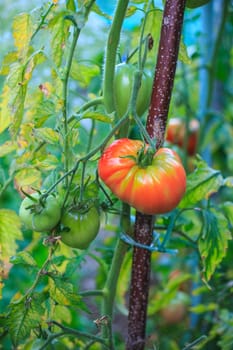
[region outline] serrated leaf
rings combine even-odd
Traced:
[[[95,65],[87,65],[76,62],[78,61],[73,61],[72,63],[71,70],[70,74],[73,79],[77,80],[82,88],[87,88],[90,83],[92,79],[100,74],[100,70],[99,66]]]
[[[44,154],[38,157],[33,160],[33,165],[40,168],[41,170],[50,171],[48,170],[53,170],[59,165],[59,161],[57,157],[56,156],[52,154],[48,154],[44,153]]]
[[[50,128],[46,128],[40,128],[34,129],[34,133],[37,138],[50,144],[55,144],[59,142],[59,133],[56,131]]]
[[[41,184],[41,173],[39,170],[32,168],[24,168],[16,172],[15,179],[15,184],[17,188],[21,189],[21,188],[25,190],[26,192],[26,188],[30,187],[33,188],[40,188]]]
[[[17,245],[16,241],[18,240],[22,240],[23,238],[21,230],[20,231],[21,226],[21,222],[18,216],[14,211],[7,209],[1,209],[0,212],[0,238],[1,256],[3,259],[15,254],[16,253]]]
[[[37,263],[31,254],[27,251],[22,251],[15,255],[10,258],[10,262],[13,264],[21,264],[28,265],[33,267],[37,267],[38,266]]]
[[[51,44],[52,54],[52,59],[56,66],[60,67],[62,61],[63,53],[67,37],[68,37],[69,33],[69,31],[70,21],[65,20],[64,16],[68,13],[64,11],[59,13],[50,21],[49,26],[50,29],[52,34]]]
[[[188,175],[187,182],[187,186],[185,195],[179,205],[180,208],[184,208],[190,206],[196,205],[200,201],[209,198],[212,194],[217,192],[221,186],[223,186],[224,182],[223,178],[220,172],[209,167],[204,161],[199,159],[197,163],[197,167],[195,171]]]
[[[213,209],[212,211],[205,210],[203,213],[204,222],[202,235],[198,242],[198,246],[203,266],[203,277],[204,281],[208,282],[213,274],[217,266],[221,263],[222,259],[226,256],[228,246],[228,242],[231,238],[231,235],[228,229],[228,222],[225,216],[220,212]]]
[[[39,293],[35,293],[27,300],[23,300],[18,303],[11,303],[9,307],[10,309],[7,320],[7,324],[12,343],[16,346],[26,339],[26,338],[30,336],[31,331],[39,326],[41,318],[45,311],[44,307],[42,305],[43,299]]]
[[[58,278],[50,278],[49,282],[50,288],[49,290],[51,298],[55,300],[59,305],[67,306],[71,306],[72,305],[78,307],[87,312],[88,312],[88,309],[82,300],[82,298],[76,293],[75,293],[73,284],[70,283]]]
[[[16,142],[11,141],[7,141],[2,145],[0,147],[0,157],[3,157],[8,154],[16,150],[17,149],[17,145]]]
[[[27,52],[29,47],[30,42],[33,31],[33,26],[30,14],[26,13],[22,13],[15,17],[15,18],[13,22],[13,34],[15,45],[19,52],[20,57],[24,56]]]

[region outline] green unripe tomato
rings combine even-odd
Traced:
[[[209,2],[211,1],[209,0],[186,0],[186,7],[187,7],[191,9],[192,9],[205,5]]]
[[[33,198],[25,197],[21,204],[19,211],[19,215],[23,224],[24,224],[26,228],[36,231],[41,232],[45,232],[49,231],[55,227],[58,223],[60,219],[61,215],[61,205],[56,197],[50,194],[41,204],[40,199],[40,193],[34,193],[30,195]]]
[[[132,93],[133,88],[134,74],[137,68],[133,64],[122,63],[116,66],[114,84],[114,94],[115,104],[117,115],[120,119],[127,111],[128,107]],[[141,83],[138,93],[136,103],[136,111],[138,116],[142,116],[143,114],[149,106],[151,97],[152,85],[152,78],[147,73],[143,72]]]
[[[87,249],[90,244],[95,238],[99,232],[100,224],[100,217],[98,211],[95,206],[90,208],[90,209],[84,212],[81,212],[77,210],[68,211],[64,213],[61,219],[61,225],[63,226],[63,230],[61,232],[61,241],[65,244],[73,248],[82,249]]]

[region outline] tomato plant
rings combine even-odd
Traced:
[[[46,199],[42,199],[40,193],[33,193],[29,197],[25,197],[21,204],[19,211],[19,215],[24,225],[29,229],[34,230],[40,232],[44,232],[49,231],[55,227],[59,221],[61,216],[61,206],[57,198],[53,195],[49,195]]]
[[[131,96],[133,87],[134,77],[135,72],[137,68],[133,64],[121,63],[116,66],[115,76],[114,81],[114,92],[115,104],[116,110],[118,117],[122,117],[126,113],[129,106]],[[149,106],[151,95],[152,83],[152,79],[150,75],[144,72],[143,72],[142,76],[141,85],[138,92],[136,103],[136,112],[138,116],[142,116],[143,114]]]
[[[175,208],[178,204],[185,192],[186,186],[186,174],[179,157],[175,152],[167,148],[161,148],[154,154],[151,160],[151,164],[143,164],[145,158],[144,145],[142,141],[124,138],[114,141],[104,152],[99,162],[98,166],[99,176],[115,195],[123,201],[129,204],[139,211],[146,214],[159,214],[168,212]]]
[[[94,240],[98,233],[100,228],[100,217],[97,208],[93,206],[93,207],[87,209],[83,211],[83,210],[72,209],[71,211],[66,211],[63,215],[61,219],[61,224],[63,228],[61,232],[61,241],[67,245],[73,248],[83,249],[87,249],[90,243]]]
[[[185,139],[187,132],[186,128],[185,121],[180,118],[171,118],[169,121],[166,132],[166,140],[182,148],[186,147],[185,146]],[[196,153],[198,141],[199,131],[200,128],[199,123],[197,119],[192,119],[189,123],[189,132],[187,142],[187,151],[188,155],[192,156]]]

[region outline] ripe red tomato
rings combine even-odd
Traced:
[[[100,224],[100,217],[98,211],[96,207],[92,207],[84,212],[76,210],[68,211],[64,213],[61,219],[61,224],[64,228],[61,233],[61,241],[67,245],[73,248],[82,249],[87,249],[90,244],[95,238],[99,232]]]
[[[142,141],[124,138],[114,141],[111,145],[106,148],[101,157],[98,164],[98,169],[99,175],[102,180],[118,198],[127,203],[139,211],[145,214],[160,214],[168,212],[174,209],[178,204],[185,193],[186,185],[186,174],[179,157],[173,150],[166,148],[159,149],[153,156],[152,164],[147,166],[140,165],[138,154],[142,149],[144,145]]]
[[[117,115],[120,119],[127,111],[131,96],[133,87],[134,74],[136,69],[135,65],[130,64],[122,63],[116,66],[114,84],[114,93],[115,103]],[[141,85],[138,92],[136,103],[136,111],[138,116],[142,116],[143,114],[149,106],[151,96],[152,86],[152,77],[148,75],[145,71],[142,76]]]
[[[186,128],[185,121],[179,118],[171,118],[169,121],[167,128],[166,135],[166,140],[182,148],[184,148],[185,137],[185,133],[187,132]],[[196,152],[198,141],[199,128],[200,128],[198,120],[194,119],[192,119],[189,124],[189,133],[187,147],[187,153],[191,156],[195,154]]]

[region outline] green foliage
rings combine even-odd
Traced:
[[[9,312],[7,318],[6,324],[8,328],[12,341],[15,347],[22,342],[30,336],[30,332],[35,329],[39,328],[39,319],[43,315],[45,310],[42,304],[44,301],[44,295],[35,293],[29,297],[31,298],[23,299],[11,304]]]
[[[5,259],[12,255],[14,255],[17,249],[17,240],[22,240],[23,238],[22,233],[20,229],[21,227],[21,223],[19,218],[15,212],[11,210],[5,209],[1,209],[0,212],[0,242],[1,254],[1,258]]]
[[[221,263],[222,259],[226,256],[228,245],[228,241],[231,240],[231,236],[230,232],[228,228],[228,223],[226,217],[222,213],[215,210],[203,210],[203,226],[201,236],[198,242],[199,249],[203,265],[203,276],[206,281],[208,281],[214,272],[216,267]]]
[[[104,6],[85,0],[80,1],[68,0],[61,3],[53,0],[29,12],[19,10],[12,23],[12,50],[5,55],[1,63],[0,137],[0,338],[3,348],[21,347],[30,350],[43,348],[82,349],[111,348],[113,339],[118,350],[125,348],[122,336],[128,310],[128,298],[132,260],[133,237],[128,245],[119,238],[119,232],[132,237],[135,211],[122,211],[121,202],[103,187],[96,173],[98,159],[105,146],[120,135],[131,136],[135,121],[125,119],[116,125],[115,111],[110,114],[106,112],[103,95],[103,74],[106,63],[106,34],[113,19],[112,14],[107,14]],[[226,17],[222,40],[224,48],[220,50],[214,67],[208,62],[210,93],[216,89],[216,105],[224,99],[220,109],[215,110],[215,104],[206,107],[206,115],[200,115],[198,98],[200,55],[199,38],[202,34],[198,10],[187,11],[179,54],[179,60],[169,116],[181,116],[185,122],[198,117],[202,130],[198,151],[201,155],[189,159],[181,150],[177,149],[187,167],[187,191],[176,211],[156,218],[154,229],[154,242],[148,249],[152,251],[151,263],[152,275],[148,309],[148,348],[179,349],[201,337],[204,329],[207,334],[194,348],[231,350],[233,342],[232,331],[232,246],[233,222],[232,101],[230,88],[232,68],[231,53],[229,47],[232,35],[232,17]],[[39,234],[23,227],[17,214],[22,197],[41,189],[45,195],[57,193],[64,212],[69,208],[85,210],[86,206],[96,204],[101,216],[101,232],[88,250],[71,249],[60,241],[62,227],[59,223],[51,232]],[[125,15],[126,19],[115,54],[116,62],[127,59],[136,64],[145,56],[146,72],[154,74],[164,8],[158,8],[150,1],[135,0],[130,2]],[[162,311],[168,306],[176,307],[183,304],[185,312],[181,319],[171,325],[163,317]],[[112,334],[111,323],[103,311],[111,307],[116,293],[115,326]],[[150,34],[153,40],[153,48],[147,52],[144,39]],[[145,126],[147,110],[141,120]],[[178,270],[179,274],[172,279],[170,275]],[[210,84],[220,82],[222,89]],[[129,20],[133,21],[133,27],[126,27]],[[108,45],[112,46],[113,35]],[[136,136],[141,138],[142,130]],[[188,36],[192,31],[194,38]]]

